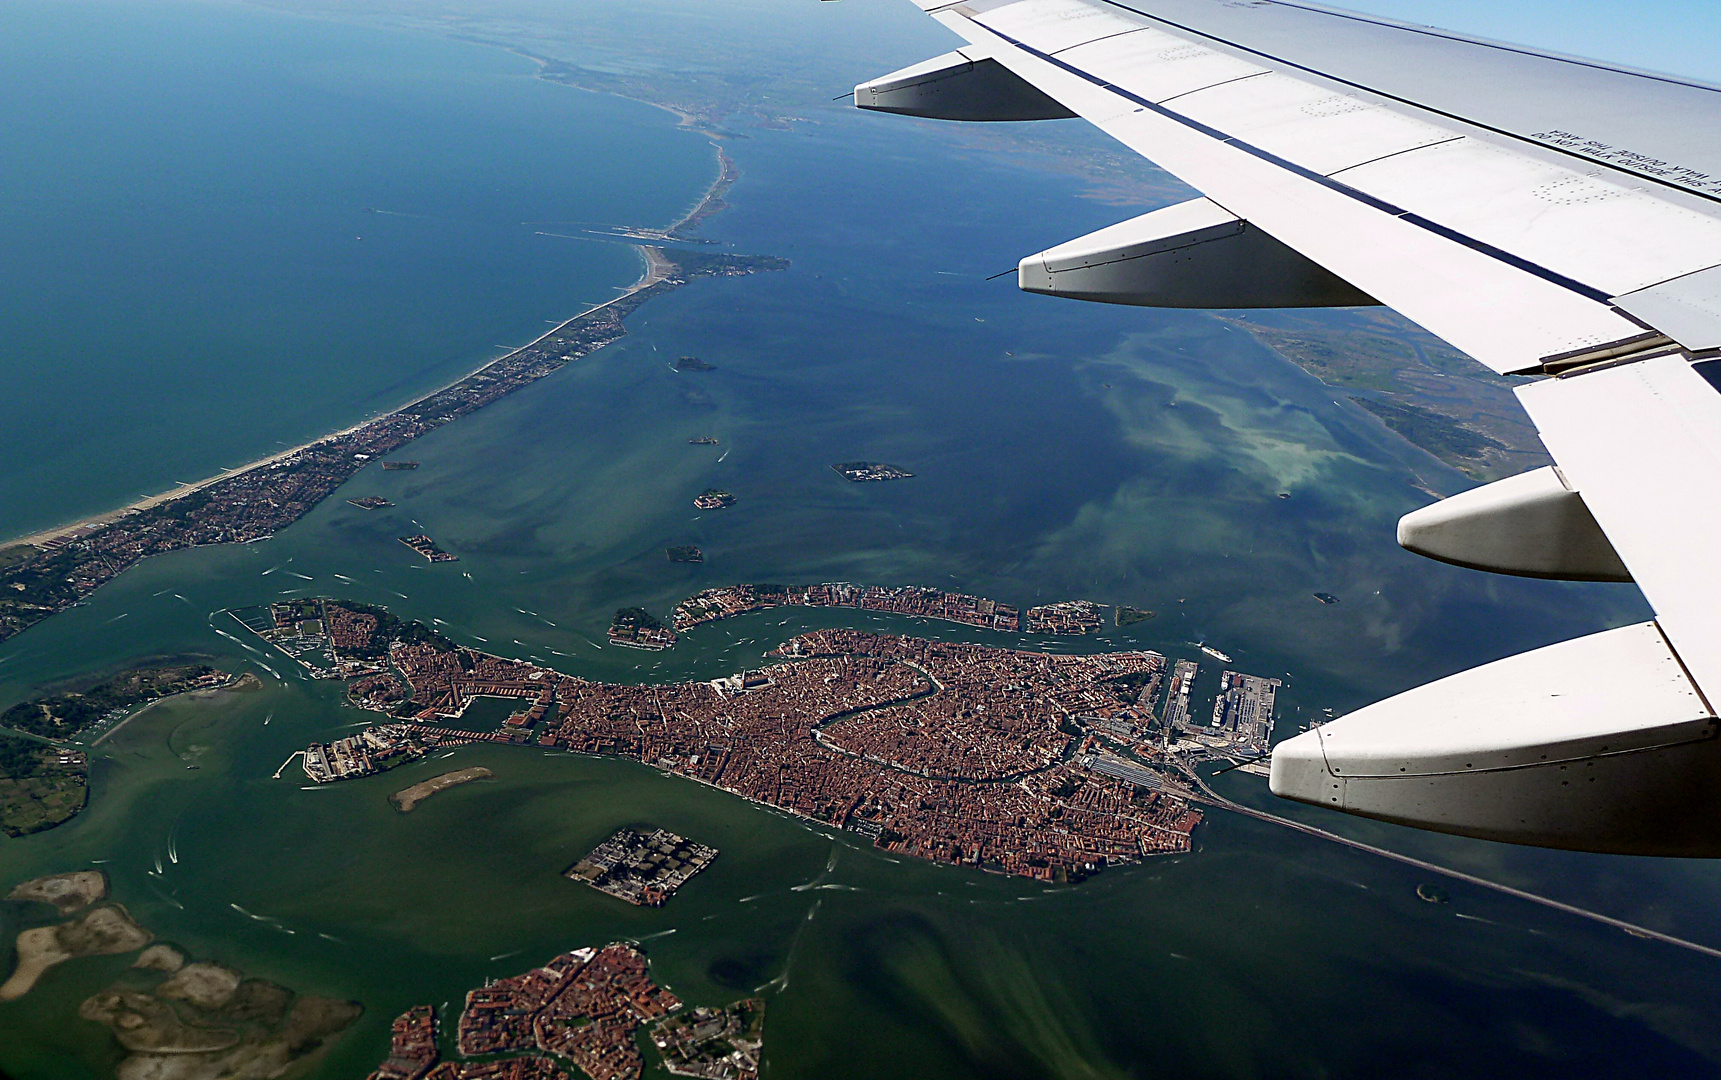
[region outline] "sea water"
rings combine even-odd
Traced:
[[[258,545],[179,552],[141,564],[76,608],[0,645],[0,705],[45,682],[159,655],[206,654],[261,676],[262,690],[159,704],[95,748],[91,808],[65,827],[0,846],[4,882],[106,859],[116,897],[163,940],[302,991],[360,999],[368,1009],[316,1075],[357,1076],[386,1055],[389,1019],[578,946],[649,936],[654,975],[690,1002],[766,995],[768,1068],[774,1076],[1264,1076],[1712,1074],[1720,1054],[1707,1001],[1714,961],[1461,885],[1439,906],[1416,898],[1421,871],[1214,810],[1190,852],[1057,888],[895,857],[640,765],[483,746],[381,777],[315,788],[273,772],[293,751],[366,719],[276,655],[277,681],[215,627],[239,633],[220,609],[320,593],[386,604],[464,641],[592,677],[638,680],[726,675],[798,630],[853,621],[842,612],[771,612],[699,629],[662,656],[601,647],[615,606],[667,607],[699,587],[747,580],[924,583],[1025,603],[1078,597],[1155,609],[1156,619],[1070,648],[1147,647],[1203,662],[1202,697],[1218,672],[1189,642],[1211,640],[1248,672],[1287,678],[1283,712],[1294,724],[1496,656],[1642,615],[1629,590],[1502,581],[1414,560],[1390,542],[1395,516],[1426,500],[1412,477],[1451,476],[1299,370],[1209,316],[1059,304],[983,280],[1019,255],[1179,196],[1163,179],[1143,174],[1134,207],[1092,198],[1078,180],[1030,161],[972,155],[951,172],[952,134],[933,126],[829,108],[808,125],[731,144],[744,176],[706,232],[733,251],[788,256],[788,271],[692,285],[641,309],[622,342],[412,445],[415,472],[366,471],[294,527]],[[1714,877],[1701,865],[1521,851],[1309,813],[1321,825],[1713,943]],[[0,1069],[21,1077],[98,1075],[114,1056],[105,1030],[67,1017],[117,972],[118,960],[68,963],[0,1014]],[[559,875],[615,827],[656,824],[720,848],[720,858],[662,909],[634,910]],[[434,772],[480,764],[496,772],[399,815],[386,796]],[[917,473],[913,480],[854,486],[827,466],[852,459],[886,460]],[[1033,640],[887,617],[866,626],[1006,644]],[[431,534],[461,561],[428,566],[395,540],[411,526]],[[734,508],[701,514],[690,501],[708,485],[736,493]],[[703,143],[692,137],[681,196],[703,187]],[[1266,806],[1259,779],[1230,774],[1223,790]],[[666,545],[701,545],[705,564],[669,564]],[[715,371],[674,373],[678,355],[700,355]],[[369,513],[343,501],[369,493],[397,503]],[[150,874],[171,839],[181,861]],[[661,224],[677,198],[638,214]],[[515,309],[516,337],[542,313]],[[407,35],[403,49],[452,48]]]
[[[639,104],[544,84],[525,58],[436,36],[308,20],[230,4],[20,0],[0,8],[0,237],[0,379],[0,536],[17,536],[211,475],[392,408],[609,297],[641,271],[631,248],[585,240],[579,224],[663,226],[675,220],[711,180],[713,152],[704,139],[676,130],[673,117]]]

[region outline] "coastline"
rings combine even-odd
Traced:
[[[701,278],[743,276],[788,266],[781,258],[665,248],[650,242],[655,236],[679,240],[662,231],[630,242],[644,263],[639,277],[616,296],[560,322],[527,342],[392,410],[363,419],[336,432],[192,483],[0,544],[0,641],[76,604],[145,557],[183,548],[262,541],[296,522],[364,468],[391,455],[414,440],[560,370],[625,336],[627,317],[653,297]],[[719,176],[672,228],[684,231],[725,205],[721,197],[737,176],[732,160],[718,150]]]
[[[177,500],[220,482],[281,462],[330,440],[357,433],[366,426],[450,389],[562,332],[572,324],[621,301],[668,278],[677,264],[663,256],[662,249],[643,244],[632,244],[646,264],[641,276],[616,297],[587,309],[560,323],[531,341],[393,407],[366,417],[348,426],[200,480],[187,483],[115,508],[36,532],[0,541],[0,549],[22,546],[40,547],[47,542],[81,529],[92,529],[111,524],[131,514]]]
[[[176,501],[220,482],[282,462],[328,441],[356,434],[366,426],[443,393],[565,330],[568,326],[667,279],[678,265],[648,243],[633,243],[645,264],[641,276],[616,296],[576,314],[531,341],[397,405],[365,417],[345,427],[229,469],[108,509],[21,535],[0,539],[0,553],[24,546],[41,550],[43,544],[58,538],[75,539],[70,532],[98,530],[135,513]],[[514,47],[502,46],[538,66],[537,78],[553,84],[622,98],[665,111],[677,118],[677,127],[707,134],[717,155],[717,175],[694,205],[665,229],[655,233],[655,239],[676,240],[727,205],[722,197],[740,176],[734,163],[715,140],[717,136],[699,117],[667,103],[548,77],[551,69],[562,65]]]

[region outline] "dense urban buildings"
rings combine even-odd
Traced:
[[[808,586],[748,584],[708,589],[677,605],[672,616],[672,626],[681,632],[717,619],[780,606],[817,607],[847,607],[950,621],[983,628],[1011,631],[1020,629],[1018,609],[986,598],[915,586],[892,588],[858,586],[844,581]]]
[[[724,679],[645,686],[598,683],[525,662],[464,649],[395,621],[386,660],[348,686],[352,701],[399,718],[305,751],[303,769],[319,783],[363,776],[436,748],[478,741],[523,743],[633,759],[862,836],[892,852],[1052,881],[1078,878],[1110,865],[1186,849],[1201,814],[1190,806],[1177,763],[1147,734],[1166,659],[1144,651],[1059,655],[833,629],[800,635],[774,651],[772,665]],[[469,702],[482,695],[520,700],[523,708],[495,731],[472,731],[459,722]],[[1094,766],[1114,759],[1154,776],[1151,783]]]
[[[637,1080],[644,1066],[636,1035],[645,1026],[670,1072],[716,1080],[757,1080],[765,1003],[753,998],[722,1008],[699,1007],[681,1014],[682,1001],[652,979],[645,957],[633,945],[617,942],[599,949],[588,947],[565,953],[526,973],[494,980],[468,993],[459,1017],[456,1048],[460,1057],[479,1060],[441,1060],[435,1008],[416,1006],[393,1021],[390,1055],[368,1080],[564,1080],[566,1065],[575,1067],[593,1080]]]

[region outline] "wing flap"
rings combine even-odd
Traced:
[[[1721,348],[1721,267],[1714,267],[1613,299],[1616,306],[1662,331],[1687,349],[1695,351]]]
[[[1716,541],[1721,535],[1721,396],[1681,356],[1671,355],[1569,377],[1544,380],[1518,388],[1517,393],[1544,442],[1656,612],[1661,626],[1698,687],[1713,702],[1721,699],[1721,577],[1714,572]]]

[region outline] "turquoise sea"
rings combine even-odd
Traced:
[[[361,1076],[386,1054],[388,1019],[581,945],[640,938],[659,979],[695,1003],[767,996],[767,1077],[1051,1077],[1700,1076],[1721,1073],[1711,959],[1450,883],[1449,905],[1418,900],[1426,874],[1264,823],[1212,811],[1192,853],[1054,888],[896,859],[638,765],[500,747],[469,749],[396,775],[316,789],[271,776],[292,751],[363,721],[330,688],[217,635],[233,609],[293,594],[333,594],[387,605],[466,642],[594,677],[644,681],[725,674],[831,613],[770,613],[701,629],[661,657],[597,645],[616,606],[657,609],[711,583],[837,579],[941,585],[1021,603],[1078,597],[1155,609],[1158,618],[1077,648],[1142,646],[1204,661],[1198,708],[1218,676],[1192,643],[1214,642],[1244,671],[1285,678],[1284,714],[1293,725],[1507,653],[1644,616],[1630,590],[1492,579],[1415,559],[1392,544],[1392,521],[1425,500],[1414,476],[1466,484],[1286,361],[1209,315],[1055,303],[985,279],[1030,252],[1179,196],[1151,169],[1101,190],[1040,149],[1011,153],[1010,136],[864,114],[807,97],[795,122],[727,141],[743,177],[703,234],[731,251],[788,257],[788,271],[691,285],[639,310],[620,343],[409,447],[415,472],[365,471],[295,526],[261,544],[175,553],[140,565],[76,608],[0,645],[0,708],[54,682],[159,656],[205,655],[262,677],[263,690],[155,706],[95,749],[91,808],[63,828],[0,846],[0,885],[105,859],[116,897],[165,941],[300,990],[362,1000],[367,1011],[313,1075]],[[2,93],[39,107],[0,109],[20,197],[4,204],[8,290],[0,369],[18,393],[0,454],[0,532],[19,533],[340,426],[463,369],[634,278],[629,247],[538,236],[539,222],[667,225],[711,182],[713,149],[658,109],[538,82],[520,56],[428,33],[290,18],[229,5],[21,4],[0,9]],[[1309,812],[1320,825],[1717,946],[1721,891],[1711,865],[1556,854],[1432,836]],[[20,1079],[106,1076],[117,1056],[105,1029],[75,1018],[77,1003],[115,977],[122,959],[64,964],[0,1014],[0,1071]],[[647,821],[719,847],[720,859],[662,910],[636,911],[559,876],[608,831]],[[398,815],[386,795],[437,770],[482,763],[497,773]],[[899,484],[847,485],[829,464],[882,459],[917,473]],[[461,560],[429,567],[394,539],[422,528]],[[1013,644],[1020,639],[884,618],[866,625]],[[1220,778],[1231,796],[1290,814],[1251,776]],[[738,495],[730,511],[700,514],[690,500],[709,485]],[[699,543],[704,565],[668,564],[665,546]],[[1070,127],[1066,153],[1102,152],[1098,135]],[[369,513],[342,501],[371,493],[398,505]],[[699,355],[716,371],[675,373],[680,355]],[[919,49],[925,31],[902,29],[889,48]],[[804,35],[806,12],[770,8]],[[25,915],[0,906],[0,932]]]

